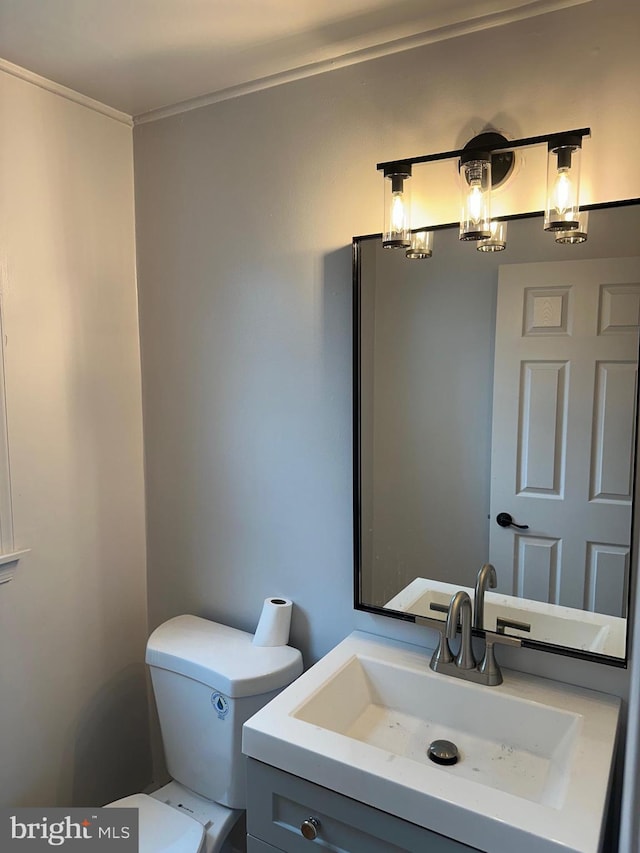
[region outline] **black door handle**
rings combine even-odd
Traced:
[[[502,527],[506,528],[511,526],[520,529],[529,529],[529,525],[516,524],[510,514],[505,512],[502,512],[497,515],[496,520],[497,524]]]

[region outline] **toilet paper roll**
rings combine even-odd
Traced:
[[[253,640],[253,645],[269,647],[288,645],[292,608],[292,601],[278,597],[270,597],[265,599],[260,617]]]

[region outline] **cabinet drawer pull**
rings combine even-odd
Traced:
[[[320,821],[314,817],[310,817],[302,822],[300,830],[305,839],[314,840],[317,838],[320,827]]]

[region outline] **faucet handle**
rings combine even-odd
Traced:
[[[505,635],[505,629],[509,628],[513,630],[519,630],[525,632],[531,632],[531,624],[510,619],[498,616],[496,620],[496,632],[501,635]]]
[[[415,615],[415,624],[434,629],[439,632],[439,638],[438,645],[431,658],[430,666],[434,671],[438,671],[439,667],[444,664],[449,664],[453,662],[453,656],[446,635],[446,629],[447,623],[443,620],[430,617],[421,616]]]
[[[484,634],[487,646],[497,644],[517,647],[521,647],[522,643],[521,638],[503,634],[503,633],[485,630]]]
[[[478,667],[478,671],[484,676],[484,683],[490,686],[495,686],[502,683],[503,677],[499,666],[495,658],[494,647],[495,644],[507,645],[519,647],[522,645],[521,639],[489,631],[485,631],[485,652],[482,660]]]

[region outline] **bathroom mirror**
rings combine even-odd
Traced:
[[[505,251],[480,253],[473,244],[459,242],[457,226],[435,228],[431,259],[409,260],[402,250],[382,248],[380,235],[354,238],[354,447],[355,607],[411,621],[418,614],[444,619],[452,593],[462,588],[473,594],[477,572],[487,561],[495,565],[498,584],[486,592],[484,628],[520,637],[524,645],[620,665],[625,665],[636,453],[638,330],[640,320],[640,203],[636,200],[590,207],[586,242],[560,245],[543,228],[540,214],[510,218]]]

